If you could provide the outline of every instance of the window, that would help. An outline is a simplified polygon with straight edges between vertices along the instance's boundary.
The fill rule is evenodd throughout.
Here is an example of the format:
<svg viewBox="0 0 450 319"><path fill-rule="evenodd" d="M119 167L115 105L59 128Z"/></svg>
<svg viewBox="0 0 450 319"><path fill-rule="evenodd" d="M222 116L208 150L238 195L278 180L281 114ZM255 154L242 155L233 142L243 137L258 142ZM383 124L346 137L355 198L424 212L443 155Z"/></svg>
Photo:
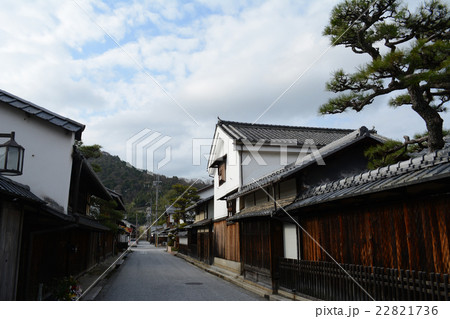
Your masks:
<svg viewBox="0 0 450 319"><path fill-rule="evenodd" d="M234 214L235 216L236 210L236 199L234 199L232 200L227 202L228 214L229 217L233 216Z"/></svg>
<svg viewBox="0 0 450 319"><path fill-rule="evenodd" d="M218 174L219 186L226 182L226 163L227 159L226 155L225 155L221 157L216 159L210 166L210 168L217 168Z"/></svg>
<svg viewBox="0 0 450 319"><path fill-rule="evenodd" d="M224 160L218 167L219 185L222 185L226 180L226 157Z"/></svg>

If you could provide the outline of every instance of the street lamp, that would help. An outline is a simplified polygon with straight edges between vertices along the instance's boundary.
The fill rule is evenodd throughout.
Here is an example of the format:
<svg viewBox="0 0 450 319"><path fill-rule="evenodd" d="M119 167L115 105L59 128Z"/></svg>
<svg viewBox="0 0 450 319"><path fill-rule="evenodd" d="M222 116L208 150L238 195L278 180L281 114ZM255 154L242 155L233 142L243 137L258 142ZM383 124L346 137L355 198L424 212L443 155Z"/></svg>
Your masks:
<svg viewBox="0 0 450 319"><path fill-rule="evenodd" d="M12 132L9 134L0 133L0 138L10 138L10 140L0 145L0 174L5 175L13 176L22 175L23 169L24 153L25 149L15 141L15 132Z"/></svg>

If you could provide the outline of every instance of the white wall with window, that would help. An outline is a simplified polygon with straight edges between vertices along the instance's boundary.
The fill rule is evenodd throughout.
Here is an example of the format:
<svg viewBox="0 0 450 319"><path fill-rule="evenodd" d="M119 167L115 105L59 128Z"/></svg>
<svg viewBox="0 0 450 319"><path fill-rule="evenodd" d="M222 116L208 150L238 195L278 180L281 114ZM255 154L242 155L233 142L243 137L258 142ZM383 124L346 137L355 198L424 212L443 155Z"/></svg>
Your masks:
<svg viewBox="0 0 450 319"><path fill-rule="evenodd" d="M240 154L237 152L235 143L219 126L215 133L214 140L210 156L208 171L210 175L214 177L214 219L217 219L228 216L228 213L226 201L218 199L238 188L241 184Z"/></svg>

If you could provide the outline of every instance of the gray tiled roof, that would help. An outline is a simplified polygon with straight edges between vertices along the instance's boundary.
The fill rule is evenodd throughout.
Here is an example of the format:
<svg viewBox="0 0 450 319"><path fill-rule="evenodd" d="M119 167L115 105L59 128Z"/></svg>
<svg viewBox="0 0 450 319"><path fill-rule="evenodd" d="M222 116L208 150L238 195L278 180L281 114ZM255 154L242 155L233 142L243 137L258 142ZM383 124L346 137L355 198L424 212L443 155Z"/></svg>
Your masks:
<svg viewBox="0 0 450 319"><path fill-rule="evenodd" d="M61 116L46 109L35 104L13 95L12 94L0 89L0 101L25 112L30 115L35 116L52 124L63 128L71 132L74 132L77 140L81 140L81 134L86 126L70 119Z"/></svg>
<svg viewBox="0 0 450 319"><path fill-rule="evenodd" d="M311 189L298 199L292 204L285 207L287 211L299 208L346 198L369 194L421 183L450 177L450 148L446 149L388 166L326 184Z"/></svg>
<svg viewBox="0 0 450 319"><path fill-rule="evenodd" d="M247 213L243 214L237 214L227 219L227 221L235 221L246 218L258 217L262 217L271 216L271 214L274 212L274 208L265 208L267 209L263 209Z"/></svg>
<svg viewBox="0 0 450 319"><path fill-rule="evenodd" d="M83 215L79 214L74 214L74 215L78 221L76 222L81 226L82 226L86 228L97 230L109 231L110 229L107 227L103 225L98 221L88 216Z"/></svg>
<svg viewBox="0 0 450 319"><path fill-rule="evenodd" d="M278 125L256 124L226 121L219 119L218 124L231 138L238 140L247 140L253 143L260 141L291 144L291 140L296 140L298 145L302 145L306 139L312 139L317 147L319 148L328 144L352 132L352 130L344 129L322 128L312 127L290 126Z"/></svg>
<svg viewBox="0 0 450 319"><path fill-rule="evenodd" d="M34 202L41 204L45 204L46 203L30 191L29 187L18 183L0 175L0 193L6 194L6 195L22 199L23 200Z"/></svg>
<svg viewBox="0 0 450 319"><path fill-rule="evenodd" d="M253 182L243 186L238 192L226 197L228 199L233 199L242 196L251 192L258 188L264 187L289 177L312 164L316 162L316 158L313 154L309 154L302 159L301 163L293 163L273 172L254 181ZM320 157L325 158L345 148L366 138L371 138L382 143L387 139L370 131L366 127L361 127L360 129L352 131L339 139L330 143L319 150Z"/></svg>
<svg viewBox="0 0 450 319"><path fill-rule="evenodd" d="M205 203L213 199L214 198L214 194L213 196L210 196L206 198L202 199L198 201L194 204L187 208L186 207L186 211L188 211L192 210Z"/></svg>
<svg viewBox="0 0 450 319"><path fill-rule="evenodd" d="M246 218L259 217L271 216L276 210L274 202L271 200L265 203L245 208L238 213L228 218L227 221L233 221L242 219ZM275 202L277 207L283 207L293 202L296 196L291 196L285 198L279 199Z"/></svg>
<svg viewBox="0 0 450 319"><path fill-rule="evenodd" d="M124 211L126 210L122 195L119 193L115 191L108 188L106 188L112 198L117 204L118 205L117 208L118 210L122 210Z"/></svg>
<svg viewBox="0 0 450 319"><path fill-rule="evenodd" d="M206 219L196 222L185 227L185 229L188 229L197 227L206 226L212 223L212 219L210 218L208 219Z"/></svg>

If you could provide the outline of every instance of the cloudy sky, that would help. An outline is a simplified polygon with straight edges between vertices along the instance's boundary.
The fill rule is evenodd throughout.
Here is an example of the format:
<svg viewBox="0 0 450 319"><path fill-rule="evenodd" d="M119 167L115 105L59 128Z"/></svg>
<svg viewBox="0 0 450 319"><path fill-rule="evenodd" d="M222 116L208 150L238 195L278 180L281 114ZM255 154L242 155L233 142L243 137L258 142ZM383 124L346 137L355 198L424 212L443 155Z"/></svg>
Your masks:
<svg viewBox="0 0 450 319"><path fill-rule="evenodd" d="M396 139L426 130L423 121L409 108L392 109L386 106L388 98L380 98L361 113L349 112L341 115L319 116L317 109L332 95L325 91L325 84L333 70L343 67L349 71L366 60L344 48L329 48L329 39L322 36L322 31L337 0L302 1L298 0L235 1L205 0L188 1L156 0L117 1L109 0L3 0L0 15L0 88L86 125L83 137L84 144L99 144L108 152L130 162L145 162L141 155L127 152L127 145L136 140L141 143L137 148L150 149L158 147L151 170L170 176L207 178L206 161L197 162L198 154L193 154L193 140L200 141L194 153L207 153L210 149L205 145L212 137L218 117L227 120L276 124L346 128L375 127L380 134ZM158 170L156 164L162 161L169 147L170 161ZM443 114L446 128L450 117ZM141 132L143 139L132 139ZM285 95L278 97L292 85Z"/></svg>

